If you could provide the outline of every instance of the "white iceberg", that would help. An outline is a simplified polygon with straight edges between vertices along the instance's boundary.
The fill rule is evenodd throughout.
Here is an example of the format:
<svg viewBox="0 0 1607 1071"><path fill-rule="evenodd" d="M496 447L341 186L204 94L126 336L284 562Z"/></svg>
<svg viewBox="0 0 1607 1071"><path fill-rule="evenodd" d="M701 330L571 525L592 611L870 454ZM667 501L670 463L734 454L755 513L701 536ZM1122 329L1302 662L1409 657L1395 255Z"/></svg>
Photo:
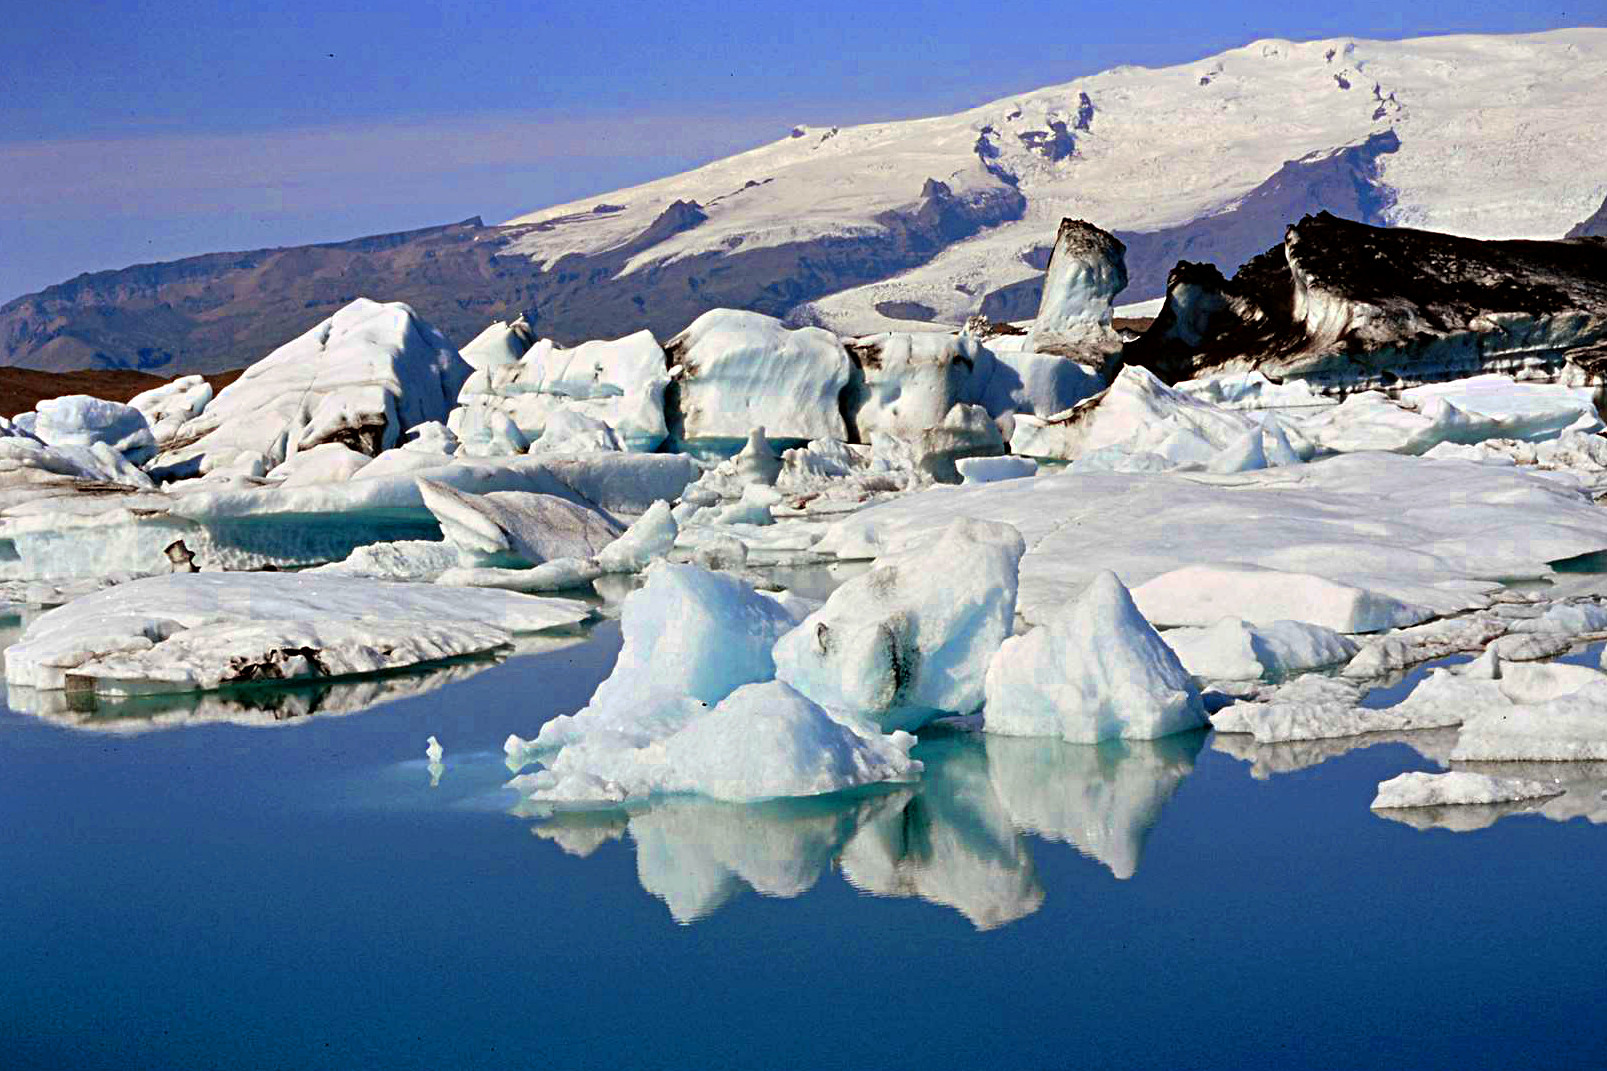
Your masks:
<svg viewBox="0 0 1607 1071"><path fill-rule="evenodd" d="M132 406L84 395L65 395L38 402L30 428L32 434L47 446L89 448L101 443L134 464L142 464L155 455L157 444L144 412Z"/></svg>
<svg viewBox="0 0 1607 1071"><path fill-rule="evenodd" d="M300 450L326 442L341 442L371 457L399 443L407 430L426 421L444 421L470 369L443 335L401 303L381 304L361 297L253 365L208 403L200 414L184 422L153 463L168 479L225 469L265 472Z"/></svg>
<svg viewBox="0 0 1607 1071"><path fill-rule="evenodd" d="M1454 761L1531 761L1562 762L1607 760L1607 679L1592 680L1577 691L1537 703L1520 703L1469 710L1451 757Z"/></svg>
<svg viewBox="0 0 1607 1071"><path fill-rule="evenodd" d="M968 714L982 705L988 663L1013 628L1018 564L1025 547L1019 533L1008 525L961 519L943 528L926 546L879 559L874 569L841 585L821 607L775 645L777 677L825 707L867 717L885 729L913 729L942 714Z"/></svg>
<svg viewBox="0 0 1607 1071"><path fill-rule="evenodd" d="M1057 737L1073 743L1096 743L1113 738L1152 739L1204 726L1206 719L1198 690L1176 655L1140 613L1126 589L1112 572L1097 576L1079 598L1046 623L1023 636L1007 639L993 658L986 676L985 731L1002 735Z"/></svg>
<svg viewBox="0 0 1607 1071"><path fill-rule="evenodd" d="M669 361L680 368L669 413L674 435L682 442L705 440L739 442L754 427L764 427L773 438L799 440L848 438L839 407L839 396L849 381L852 365L841 342L832 333L812 326L790 331L779 320L757 313L717 308L703 314L665 346Z"/></svg>
<svg viewBox="0 0 1607 1071"><path fill-rule="evenodd" d="M185 422L199 415L215 395L212 387L201 375L187 375L136 395L127 404L143 413L157 445L163 448L174 439Z"/></svg>
<svg viewBox="0 0 1607 1071"><path fill-rule="evenodd" d="M783 683L772 681L742 685L711 708L688 698L685 722L661 737L642 743L598 731L566 745L537 772L516 778L512 784L536 802L576 804L611 803L660 795L693 793L721 801L742 802L823 795L871 784L913 780L922 766L908 755L916 740L911 734L862 732L834 718Z"/></svg>

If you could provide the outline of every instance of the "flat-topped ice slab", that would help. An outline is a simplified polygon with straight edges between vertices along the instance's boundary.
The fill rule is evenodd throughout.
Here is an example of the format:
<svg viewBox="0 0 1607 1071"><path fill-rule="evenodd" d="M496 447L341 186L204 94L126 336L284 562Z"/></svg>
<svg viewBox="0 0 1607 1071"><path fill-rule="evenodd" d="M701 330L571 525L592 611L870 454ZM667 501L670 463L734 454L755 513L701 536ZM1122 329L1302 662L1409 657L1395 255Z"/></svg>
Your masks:
<svg viewBox="0 0 1607 1071"><path fill-rule="evenodd" d="M959 515L1011 523L1023 533L1028 549L1022 561L1018 611L1030 624L1042 623L1106 568L1131 588L1186 565L1240 564L1324 579L1420 609L1418 620L1484 605L1497 580L1547 575L1550 563L1607 547L1603 512L1579 488L1513 468L1367 452L1314 463L1234 474L1069 472L971 487L937 487L865 509L835 524L813 549L842 558L864 558L920 546ZM1259 607L1237 604L1228 590L1213 612L1256 620ZM1296 617L1279 607L1278 618Z"/></svg>
<svg viewBox="0 0 1607 1071"><path fill-rule="evenodd" d="M513 635L578 623L592 615L589 605L575 600L535 597L514 592L283 573L199 573L147 578L88 595L40 616L5 653L7 684L43 689L78 688L108 694L206 690L249 681L306 679L370 673L494 649L510 642Z"/></svg>

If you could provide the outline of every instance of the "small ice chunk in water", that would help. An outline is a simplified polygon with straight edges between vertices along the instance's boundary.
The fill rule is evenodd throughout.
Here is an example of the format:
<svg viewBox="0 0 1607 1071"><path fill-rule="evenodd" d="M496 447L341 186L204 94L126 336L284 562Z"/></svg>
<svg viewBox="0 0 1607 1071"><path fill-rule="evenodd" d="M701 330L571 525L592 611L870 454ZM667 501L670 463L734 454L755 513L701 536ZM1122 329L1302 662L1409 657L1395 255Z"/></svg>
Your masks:
<svg viewBox="0 0 1607 1071"><path fill-rule="evenodd" d="M1206 722L1199 692L1178 657L1139 612L1130 595L1115 574L1107 571L1097 576L1080 597L1044 625L1022 636L1006 640L992 661L987 677L985 731L1007 735L1059 737L1074 743L1094 743L1113 738L1152 739L1200 727Z"/></svg>
<svg viewBox="0 0 1607 1071"><path fill-rule="evenodd" d="M431 777L430 787L438 787L441 777L444 772L443 755L443 748L435 736L431 734L427 741L426 755L428 764L427 769Z"/></svg>

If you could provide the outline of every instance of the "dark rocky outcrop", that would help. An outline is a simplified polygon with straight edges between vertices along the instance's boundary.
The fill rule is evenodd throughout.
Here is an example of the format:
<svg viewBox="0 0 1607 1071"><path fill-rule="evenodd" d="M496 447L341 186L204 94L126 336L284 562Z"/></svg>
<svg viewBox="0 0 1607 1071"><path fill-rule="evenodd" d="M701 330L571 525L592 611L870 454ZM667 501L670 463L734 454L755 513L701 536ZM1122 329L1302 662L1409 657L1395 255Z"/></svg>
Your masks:
<svg viewBox="0 0 1607 1071"><path fill-rule="evenodd" d="M1209 373L1258 369L1273 379L1302 378L1327 394L1436 381L1494 371L1601 384L1607 371L1607 240L1590 238L1567 241L1483 241L1424 231L1372 227L1320 212L1288 228L1283 243L1250 260L1229 280L1213 265L1182 261L1170 272L1166 305L1147 333L1124 348L1123 362L1146 367L1169 383Z"/></svg>

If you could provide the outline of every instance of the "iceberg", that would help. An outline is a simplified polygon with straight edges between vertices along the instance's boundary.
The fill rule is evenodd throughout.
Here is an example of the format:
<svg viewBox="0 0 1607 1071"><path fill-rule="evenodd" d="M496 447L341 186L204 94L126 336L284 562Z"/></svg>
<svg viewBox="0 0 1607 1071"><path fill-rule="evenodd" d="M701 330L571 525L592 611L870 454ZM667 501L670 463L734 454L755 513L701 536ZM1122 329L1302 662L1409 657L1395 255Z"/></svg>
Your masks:
<svg viewBox="0 0 1607 1071"><path fill-rule="evenodd" d="M424 422L445 420L470 369L443 335L402 303L382 304L360 297L304 334L273 351L213 398L200 413L183 423L153 461L152 471L169 480L228 468L260 475L298 452L325 442L339 442L371 457L399 443L408 430Z"/></svg>
<svg viewBox="0 0 1607 1071"><path fill-rule="evenodd" d="M133 464L142 464L155 455L157 444L145 414L133 406L84 395L66 395L38 402L30 428L32 435L47 446L89 448L101 443Z"/></svg>
<svg viewBox="0 0 1607 1071"><path fill-rule="evenodd" d="M201 375L187 375L136 395L127 404L143 413L157 447L166 447L174 439L185 422L199 415L215 395L212 387Z"/></svg>
<svg viewBox="0 0 1607 1071"><path fill-rule="evenodd" d="M1317 575L1244 565L1215 564L1183 566L1147 581L1133 590L1133 598L1142 613L1157 625L1206 627L1218 621L1231 607L1233 614L1253 623L1270 626L1279 621L1297 618L1334 632L1365 633L1416 623L1434 615L1429 609Z"/></svg>
<svg viewBox="0 0 1607 1071"><path fill-rule="evenodd" d="M677 442L740 442L753 427L764 427L773 438L797 441L848 438L838 398L849 382L852 364L841 342L832 333L812 326L789 331L778 319L752 312L716 308L703 314L665 346L668 361L680 370L665 398L671 435Z"/></svg>
<svg viewBox="0 0 1607 1071"><path fill-rule="evenodd" d="M535 632L585 621L593 612L585 603L491 591L461 590L340 577L270 573L197 574L145 578L87 595L39 616L4 654L7 684L40 689L73 689L113 695L206 690L255 681L334 677L370 673L496 649L509 643L514 633Z"/></svg>
<svg viewBox="0 0 1607 1071"><path fill-rule="evenodd" d="M1077 599L1046 623L1022 636L1005 639L987 670L984 727L989 734L1057 737L1070 742L1091 744L1115 738L1154 739L1206 725L1200 693L1176 655L1140 613L1126 589L1112 572L1098 575Z"/></svg>
<svg viewBox="0 0 1607 1071"><path fill-rule="evenodd" d="M866 785L913 780L922 766L908 755L916 740L908 733L863 733L836 719L783 683L769 682L744 684L711 708L688 698L685 722L667 734L638 747L611 734L595 733L564 746L557 755L543 761L546 769L516 778L511 784L537 802L572 804L616 803L653 796L692 793L732 803L824 795Z"/></svg>
<svg viewBox="0 0 1607 1071"><path fill-rule="evenodd" d="M611 675L600 684L587 707L575 714L555 717L543 725L535 745L542 749L562 747L592 735L616 736L640 748L680 727L689 716L716 704L744 684L765 682L776 676L772 647L798 621L780 601L757 592L738 579L692 566L663 562L648 571L645 585L627 596L621 608L622 649ZM516 737L509 742L511 759L525 753Z"/></svg>
<svg viewBox="0 0 1607 1071"><path fill-rule="evenodd" d="M885 730L912 730L943 714L967 714L982 706L989 661L1013 630L1019 561L1025 549L1020 533L1008 525L964 519L948 524L925 546L880 558L869 572L846 582L823 605L775 644L776 676L824 707L865 716Z"/></svg>
<svg viewBox="0 0 1607 1071"><path fill-rule="evenodd" d="M1590 681L1578 690L1540 702L1488 706L1468 711L1451 758L1455 761L1529 761L1562 762L1607 760L1607 678Z"/></svg>
<svg viewBox="0 0 1607 1071"><path fill-rule="evenodd" d="M669 381L665 353L648 330L617 339L588 341L572 349L561 349L548 339L539 340L511 360L500 359L512 353L507 334L496 340L492 326L480 338L488 340L476 359L488 360L463 385L454 419L465 427L495 427L488 441L495 443L546 442L544 449L558 449L565 438L572 442L576 421L587 422L594 436L598 425L605 426L622 449L637 452L652 452L664 442L666 431L664 396Z"/></svg>

